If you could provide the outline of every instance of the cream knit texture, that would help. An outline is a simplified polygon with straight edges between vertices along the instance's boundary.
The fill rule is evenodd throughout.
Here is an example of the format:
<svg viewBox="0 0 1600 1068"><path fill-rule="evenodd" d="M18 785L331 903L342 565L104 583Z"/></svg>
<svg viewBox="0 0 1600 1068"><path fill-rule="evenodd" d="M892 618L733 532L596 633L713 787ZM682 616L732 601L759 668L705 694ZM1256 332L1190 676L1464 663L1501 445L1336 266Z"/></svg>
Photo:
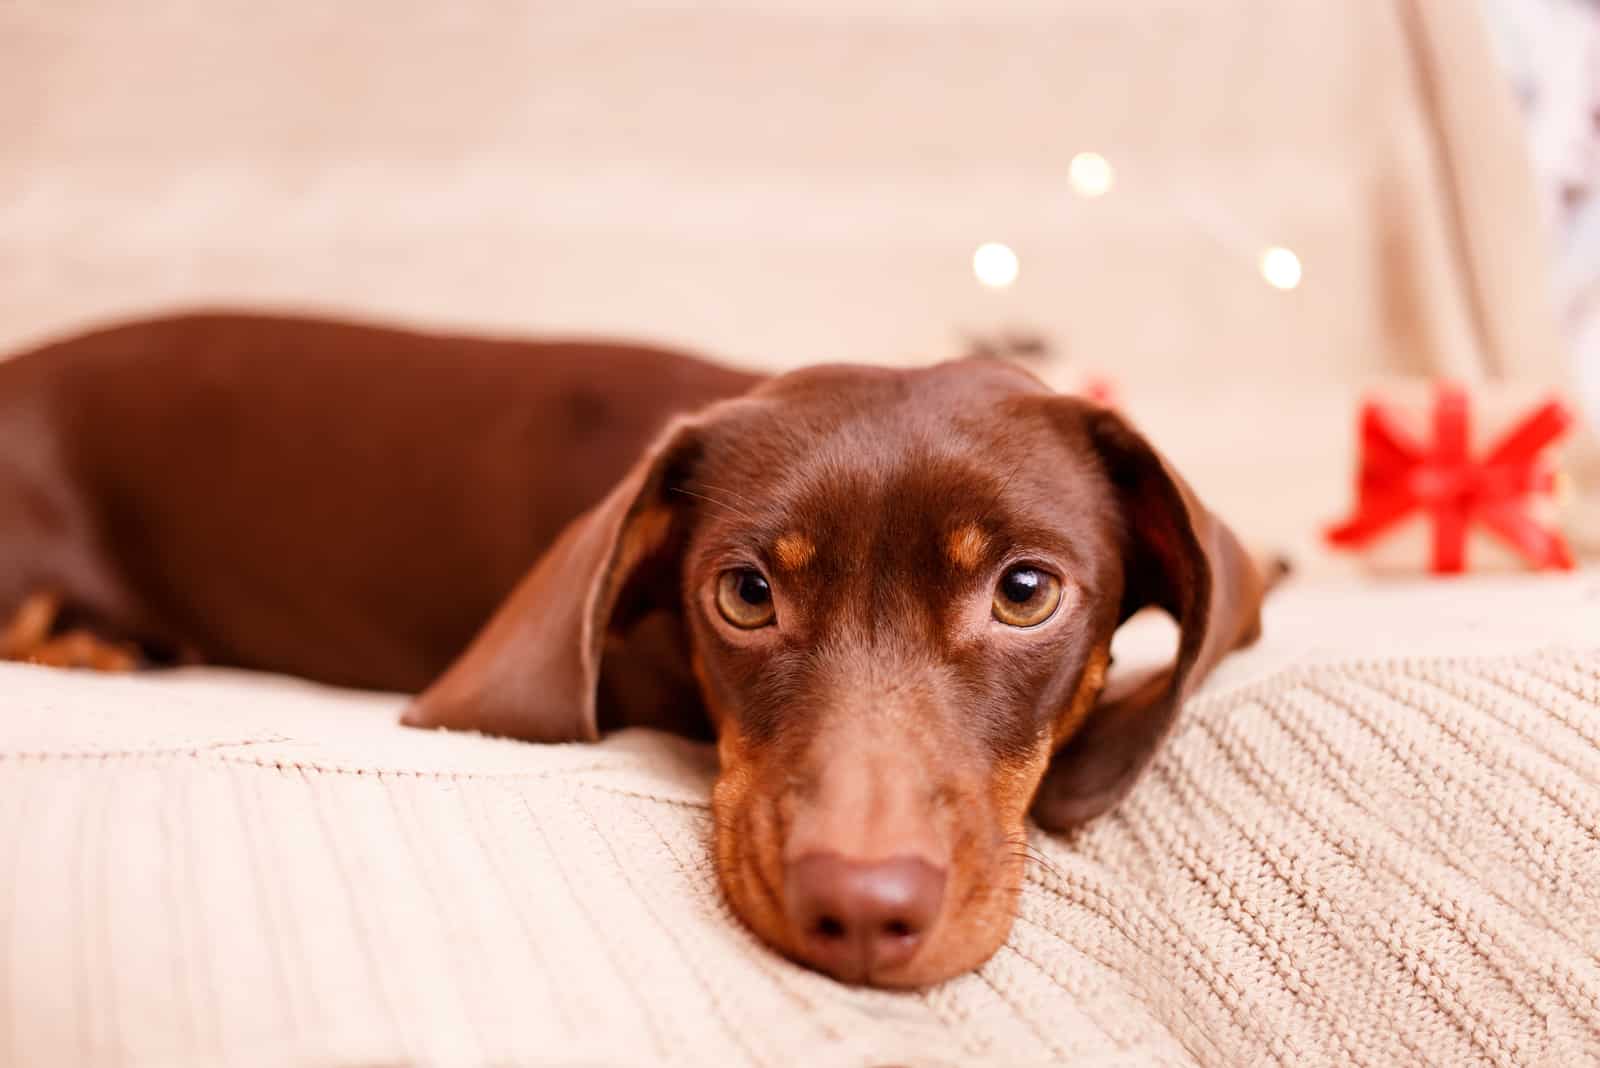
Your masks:
<svg viewBox="0 0 1600 1068"><path fill-rule="evenodd" d="M982 970L919 994L849 989L776 958L738 925L719 897L707 849L710 750L649 732L627 731L595 746L538 746L395 727L398 700L227 672L110 678L0 665L0 1064L1070 1065L1578 1065L1600 1063L1600 584L1593 576L1552 584L1377 595L1288 593L1269 614L1268 642L1191 701L1153 770L1115 813L1070 839L1039 833L1011 939ZM1374 635L1409 626L1426 655L1368 655Z"/></svg>

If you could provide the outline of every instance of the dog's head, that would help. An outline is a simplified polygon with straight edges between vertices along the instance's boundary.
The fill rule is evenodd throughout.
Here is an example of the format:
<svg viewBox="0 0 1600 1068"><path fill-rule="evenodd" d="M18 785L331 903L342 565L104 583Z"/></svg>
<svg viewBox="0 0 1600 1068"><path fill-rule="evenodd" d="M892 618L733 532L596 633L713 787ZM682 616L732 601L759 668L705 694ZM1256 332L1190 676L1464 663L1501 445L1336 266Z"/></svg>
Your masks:
<svg viewBox="0 0 1600 1068"><path fill-rule="evenodd" d="M785 376L673 426L601 504L569 527L458 663L407 712L407 723L471 728L538 740L592 739L609 727L638 723L715 732L722 766L713 796L716 867L731 907L760 937L784 953L847 981L907 987L941 981L984 962L1008 934L1024 861L1024 818L1030 811L1046 829L1074 827L1108 808L1126 792L1171 724L1184 693L1222 654L1254 637L1262 584L1238 545L1137 433L1109 410L1052 393L1023 371L989 360L907 371L825 366ZM1144 605L1163 607L1181 627L1172 668L1122 700L1099 701L1113 631Z"/></svg>

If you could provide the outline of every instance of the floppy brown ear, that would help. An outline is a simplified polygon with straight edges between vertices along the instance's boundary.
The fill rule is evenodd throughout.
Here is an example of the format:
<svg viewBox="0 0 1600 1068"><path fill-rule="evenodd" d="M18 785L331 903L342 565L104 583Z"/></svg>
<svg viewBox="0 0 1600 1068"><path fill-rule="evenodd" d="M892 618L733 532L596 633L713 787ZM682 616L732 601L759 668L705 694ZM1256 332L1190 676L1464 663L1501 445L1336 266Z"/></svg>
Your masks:
<svg viewBox="0 0 1600 1068"><path fill-rule="evenodd" d="M1199 502L1190 489L1143 437L1112 411L1075 401L1069 407L1082 424L1115 493L1122 520L1123 591L1118 624L1143 607L1156 604L1179 623L1179 641L1174 663L1124 696L1098 705L1055 755L1034 799L1033 814L1041 826L1055 831L1073 828L1108 810L1127 793L1171 727L1185 699L1225 654L1256 640L1264 588L1260 574L1233 534Z"/></svg>
<svg viewBox="0 0 1600 1068"><path fill-rule="evenodd" d="M667 496L671 484L691 462L698 445L698 423L684 422L671 426L600 503L570 523L446 673L408 707L401 718L405 725L473 730L542 742L596 740L602 727L634 723L666 725L703 715L683 648L676 576L685 510ZM611 679L602 678L602 667L635 638L641 663Z"/></svg>

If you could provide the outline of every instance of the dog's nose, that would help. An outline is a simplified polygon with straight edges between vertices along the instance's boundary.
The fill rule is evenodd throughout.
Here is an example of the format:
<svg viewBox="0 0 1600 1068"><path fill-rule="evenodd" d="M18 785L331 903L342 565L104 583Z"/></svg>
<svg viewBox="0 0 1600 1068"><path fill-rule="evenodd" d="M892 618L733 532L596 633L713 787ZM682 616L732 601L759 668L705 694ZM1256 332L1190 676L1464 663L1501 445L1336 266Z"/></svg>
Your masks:
<svg viewBox="0 0 1600 1068"><path fill-rule="evenodd" d="M923 860L909 856L865 863L829 852L805 854L788 865L785 877L785 905L805 962L843 981L858 982L909 961L938 916L945 885L945 871Z"/></svg>

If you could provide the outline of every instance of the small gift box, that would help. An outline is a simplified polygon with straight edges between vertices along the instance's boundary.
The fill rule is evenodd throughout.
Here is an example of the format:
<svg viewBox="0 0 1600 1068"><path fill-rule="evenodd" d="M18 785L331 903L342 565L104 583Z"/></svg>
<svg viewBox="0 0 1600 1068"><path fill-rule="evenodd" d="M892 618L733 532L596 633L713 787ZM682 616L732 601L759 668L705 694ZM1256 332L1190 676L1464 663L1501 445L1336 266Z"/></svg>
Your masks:
<svg viewBox="0 0 1600 1068"><path fill-rule="evenodd" d="M1558 399L1532 396L1527 390L1499 385L1470 388L1453 382L1393 386L1363 404L1359 417L1356 495L1346 518L1325 532L1333 547L1359 553L1374 571L1447 574L1485 570L1573 568L1573 558L1561 528L1565 478L1558 467L1558 446L1573 423L1573 413Z"/></svg>

